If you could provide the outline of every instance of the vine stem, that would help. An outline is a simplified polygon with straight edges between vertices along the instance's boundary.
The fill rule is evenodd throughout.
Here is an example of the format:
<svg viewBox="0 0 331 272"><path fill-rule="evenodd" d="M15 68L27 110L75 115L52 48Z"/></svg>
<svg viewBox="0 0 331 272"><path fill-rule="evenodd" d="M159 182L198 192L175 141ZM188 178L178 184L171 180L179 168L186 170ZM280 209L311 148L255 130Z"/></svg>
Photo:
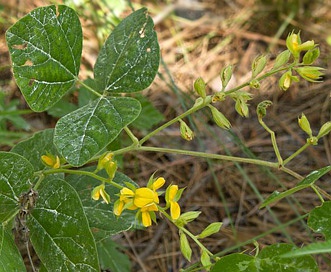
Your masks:
<svg viewBox="0 0 331 272"><path fill-rule="evenodd" d="M274 131L273 131L266 125L262 119L262 118L259 114L258 119L258 120L262 127L270 134L273 147L274 150L278 161L278 165L280 169L283 165L284 164L278 148Z"/></svg>
<svg viewBox="0 0 331 272"><path fill-rule="evenodd" d="M144 143L153 136L164 129L173 124L177 122L179 122L179 120L184 118L189 115L203 108L212 102L212 96L207 96L206 98L202 99L203 98L198 98L192 108L191 108L185 112L171 120L167 122L150 133L140 140L139 143L141 145Z"/></svg>
<svg viewBox="0 0 331 272"><path fill-rule="evenodd" d="M287 164L290 161L305 150L305 149L311 145L308 141L305 145L304 145L290 156L286 159L283 161L283 165Z"/></svg>
<svg viewBox="0 0 331 272"><path fill-rule="evenodd" d="M197 157L213 159L229 161L246 163L259 165L266 166L273 168L278 168L278 163L271 162L255 159L237 157L225 155L216 154L200 152L195 151L176 149L155 147L143 146L136 148L141 151L160 152L166 153L179 154Z"/></svg>

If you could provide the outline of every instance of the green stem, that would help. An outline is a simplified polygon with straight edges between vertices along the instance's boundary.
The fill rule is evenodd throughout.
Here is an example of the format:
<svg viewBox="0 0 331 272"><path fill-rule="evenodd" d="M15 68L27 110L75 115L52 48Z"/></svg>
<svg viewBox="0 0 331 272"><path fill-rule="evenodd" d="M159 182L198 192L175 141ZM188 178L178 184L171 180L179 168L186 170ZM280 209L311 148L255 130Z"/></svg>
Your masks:
<svg viewBox="0 0 331 272"><path fill-rule="evenodd" d="M18 214L20 210L18 209L14 211L7 219L2 222L2 226L4 227L9 223L11 222L14 217Z"/></svg>
<svg viewBox="0 0 331 272"><path fill-rule="evenodd" d="M195 235L194 235L189 231L185 228L183 227L177 226L178 228L179 229L190 237L202 250L207 252L209 254L207 255L213 256L213 254L199 241Z"/></svg>
<svg viewBox="0 0 331 272"><path fill-rule="evenodd" d="M138 145L139 144L139 140L137 138L127 126L125 127L124 128L124 129L132 141L134 146Z"/></svg>
<svg viewBox="0 0 331 272"><path fill-rule="evenodd" d="M284 164L278 148L274 131L271 130L264 122L261 116L259 116L258 119L259 122L266 131L270 134L273 147L274 150L278 161L278 165L280 169L283 165Z"/></svg>
<svg viewBox="0 0 331 272"><path fill-rule="evenodd" d="M179 121L179 119L182 119L191 114L203 108L207 105L211 103L212 99L212 96L207 96L206 98L202 99L203 98L198 98L192 108L191 108L182 114L178 116L164 124L145 136L145 137L140 140L139 143L141 145L153 136L164 129L173 124Z"/></svg>
<svg viewBox="0 0 331 272"><path fill-rule="evenodd" d="M290 161L301 153L308 147L311 145L308 141L305 145L304 145L294 153L286 159L283 161L283 165L287 164Z"/></svg>
<svg viewBox="0 0 331 272"><path fill-rule="evenodd" d="M43 174L46 175L57 173L63 173L79 175L84 175L89 176L96 179L106 183L110 184L119 189L121 189L124 187L114 182L102 177L91 172L81 170L77 170L65 169L60 168L58 169L52 169L44 171Z"/></svg>
<svg viewBox="0 0 331 272"><path fill-rule="evenodd" d="M177 149L153 147L143 146L142 146L136 149L140 150L138 151L160 152L166 153L179 154L191 156L196 157L207 158L212 159L229 161L247 163L252 164L261 165L273 168L278 168L278 164L273 162L271 162L255 159L237 157L225 155L216 154L208 153L193 151Z"/></svg>
<svg viewBox="0 0 331 272"><path fill-rule="evenodd" d="M39 177L39 178L33 189L36 191L37 191L41 183L44 179L45 177L43 173L35 173L40 176Z"/></svg>
<svg viewBox="0 0 331 272"><path fill-rule="evenodd" d="M76 78L79 83L83 86L89 91L99 97L102 97L103 95L99 93L89 86L82 81L77 78Z"/></svg>
<svg viewBox="0 0 331 272"><path fill-rule="evenodd" d="M201 249L205 251L211 256L213 256L213 255L197 238L197 237L185 228L177 225L173 220L169 214L162 209L159 209L160 214L161 213L172 223L180 230L189 236Z"/></svg>
<svg viewBox="0 0 331 272"><path fill-rule="evenodd" d="M295 64L291 64L285 67L274 70L269 71L257 78L255 79L258 81L260 81L272 75L285 70L292 68L294 65ZM224 92L226 93L224 94L228 94L227 95L237 91L245 87L250 85L251 80L249 81L244 83L234 88Z"/></svg>
<svg viewBox="0 0 331 272"><path fill-rule="evenodd" d="M20 115L32 113L34 112L32 110L28 110L28 109L26 110L20 110L4 111L0 112L0 116L15 115Z"/></svg>
<svg viewBox="0 0 331 272"><path fill-rule="evenodd" d="M324 200L317 187L313 184L310 186L312 188L319 198L320 199L323 204L324 202Z"/></svg>

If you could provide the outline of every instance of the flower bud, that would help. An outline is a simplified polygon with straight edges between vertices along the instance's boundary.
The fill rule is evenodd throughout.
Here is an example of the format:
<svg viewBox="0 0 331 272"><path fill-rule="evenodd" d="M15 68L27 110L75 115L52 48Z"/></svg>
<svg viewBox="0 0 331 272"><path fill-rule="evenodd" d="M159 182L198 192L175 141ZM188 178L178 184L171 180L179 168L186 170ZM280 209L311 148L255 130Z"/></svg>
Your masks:
<svg viewBox="0 0 331 272"><path fill-rule="evenodd" d="M209 107L211 111L213 118L216 124L220 127L225 129L229 129L231 126L231 125L228 119L220 112L214 107L210 105L209 106Z"/></svg>
<svg viewBox="0 0 331 272"><path fill-rule="evenodd" d="M320 55L320 51L319 48L313 48L315 49L308 50L305 54L303 58L303 64L308 65L312 64L319 56Z"/></svg>
<svg viewBox="0 0 331 272"><path fill-rule="evenodd" d="M279 80L279 86L281 90L286 91L291 85L291 84L293 81L298 82L299 80L297 76L293 76L291 71L289 70L283 74Z"/></svg>
<svg viewBox="0 0 331 272"><path fill-rule="evenodd" d="M106 191L105 190L105 186L106 185L102 184L96 187L92 190L91 195L92 199L97 200L99 200L100 196L102 197L104 201L108 204L110 203L110 197Z"/></svg>
<svg viewBox="0 0 331 272"><path fill-rule="evenodd" d="M322 125L321 129L320 127L320 130L317 136L318 139L325 136L326 135L331 132L331 121L329 121Z"/></svg>
<svg viewBox="0 0 331 272"><path fill-rule="evenodd" d="M300 56L300 52L303 51L307 51L313 49L315 46L315 44L313 40L304 42L305 43L301 43L300 34L301 33L296 34L292 32L293 33L289 34L286 40L286 45L296 60L298 60Z"/></svg>
<svg viewBox="0 0 331 272"><path fill-rule="evenodd" d="M226 93L222 91L215 93L212 97L212 103L214 103L220 101L224 101L226 96Z"/></svg>
<svg viewBox="0 0 331 272"><path fill-rule="evenodd" d="M249 85L251 88L258 89L260 88L260 82L256 79L254 79L250 81Z"/></svg>
<svg viewBox="0 0 331 272"><path fill-rule="evenodd" d="M289 50L284 50L286 51L281 52L276 58L273 68L273 69L277 69L279 68L288 62L291 55L291 54Z"/></svg>
<svg viewBox="0 0 331 272"><path fill-rule="evenodd" d="M186 140L189 141L190 141L194 138L194 134L193 132L188 126L185 122L180 119L179 118L180 125L180 129L181 137Z"/></svg>
<svg viewBox="0 0 331 272"><path fill-rule="evenodd" d="M108 175L110 180L114 180L113 179L116 173L117 169L117 162L115 161L109 161L104 167Z"/></svg>
<svg viewBox="0 0 331 272"><path fill-rule="evenodd" d="M194 83L194 88L195 90L198 94L200 96L203 98L207 97L206 96L206 85L204 81L201 77L200 77L196 79Z"/></svg>
<svg viewBox="0 0 331 272"><path fill-rule="evenodd" d="M249 115L249 111L247 103L243 100L243 99L240 98L236 99L235 108L235 109L239 115L240 114L243 117L248 117Z"/></svg>
<svg viewBox="0 0 331 272"><path fill-rule="evenodd" d="M255 58L252 64L252 78L255 78L258 74L262 72L262 71L265 67L267 63L267 60L266 56L259 56Z"/></svg>
<svg viewBox="0 0 331 272"><path fill-rule="evenodd" d="M322 75L325 75L319 70L324 70L323 68L314 66L303 66L305 67L301 67L295 68L295 69L301 77L310 82L318 82L321 78Z"/></svg>
<svg viewBox="0 0 331 272"><path fill-rule="evenodd" d="M107 164L111 161L112 161L113 157L113 153L112 152L108 152L100 156L100 158L99 158L97 167L96 172L101 170L104 169Z"/></svg>
<svg viewBox="0 0 331 272"><path fill-rule="evenodd" d="M221 222L216 222L212 223L205 228L197 237L200 239L202 239L218 232L219 232L220 228L221 228L222 224Z"/></svg>
<svg viewBox="0 0 331 272"><path fill-rule="evenodd" d="M52 167L50 168L56 169L60 168L61 164L60 158L57 156L52 155L47 152L46 155L42 155L41 158L42 162L47 166Z"/></svg>
<svg viewBox="0 0 331 272"><path fill-rule="evenodd" d="M301 129L309 135L309 137L312 137L312 132L309 121L308 120L306 116L302 113L301 118L299 116L298 121L298 123Z"/></svg>
<svg viewBox="0 0 331 272"><path fill-rule="evenodd" d="M220 74L222 85L222 90L224 90L228 84L232 76L233 72L233 67L234 66L230 65L222 69L221 73Z"/></svg>

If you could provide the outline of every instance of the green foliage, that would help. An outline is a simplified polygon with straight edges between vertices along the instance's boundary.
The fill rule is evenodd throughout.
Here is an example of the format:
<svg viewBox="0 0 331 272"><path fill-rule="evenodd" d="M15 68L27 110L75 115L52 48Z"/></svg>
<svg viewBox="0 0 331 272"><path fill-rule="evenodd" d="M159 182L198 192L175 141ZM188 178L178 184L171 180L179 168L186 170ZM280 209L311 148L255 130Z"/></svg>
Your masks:
<svg viewBox="0 0 331 272"><path fill-rule="evenodd" d="M94 68L94 76L98 84L98 88L101 93L105 91L108 93L128 93L140 91L147 87L152 83L159 65L159 47L155 31L153 29L154 25L151 18L147 14L147 10L143 8L133 13L120 23L107 39L100 52Z"/></svg>
<svg viewBox="0 0 331 272"><path fill-rule="evenodd" d="M318 170L315 170L308 175L300 182L294 187L281 193L277 191L274 191L268 198L264 200L260 207L261 208L265 207L279 200L291 195L296 192L304 189L310 187L312 187L315 182L324 175L331 171L331 166L327 166L323 168Z"/></svg>
<svg viewBox="0 0 331 272"><path fill-rule="evenodd" d="M79 72L82 49L82 31L79 19L74 10L62 5L56 6L51 6L38 8L22 18L6 32L6 38L10 53L16 82L30 107L35 111L43 111L49 108L59 101L64 94L75 84L77 76Z"/></svg>
<svg viewBox="0 0 331 272"><path fill-rule="evenodd" d="M285 258L281 258L280 255L290 252L295 249L295 246L287 244L274 244L265 248L255 257L244 254L237 253L226 256L220 259L215 265L211 271L212 272L222 271L227 272L266 272L270 271L285 272L298 272L296 271L315 272L319 270L313 258L309 256L294 257L290 259Z"/></svg>
<svg viewBox="0 0 331 272"><path fill-rule="evenodd" d="M135 99L127 97L118 97L108 98L100 97L87 105L82 107L75 111L68 114L60 119L55 127L54 138L54 142L61 155L71 164L77 166L83 165L115 139L122 129L136 119L140 112L141 108L140 103Z"/></svg>
<svg viewBox="0 0 331 272"><path fill-rule="evenodd" d="M259 123L269 133L277 161L273 162L262 160L151 146L143 144L156 134L174 124L180 123L181 136L186 140L193 140L194 131L182 120L207 106L215 123L221 128L230 129L232 125L215 104L231 99L238 114L245 117L249 115L248 101L254 96L242 89L246 87L261 88L260 82L267 77L282 73L278 84L281 90L287 91L294 82L301 80L316 82L322 75L322 68L310 65L319 57L319 50L313 41L302 42L299 34L291 33L286 40L287 49L277 57L273 68L265 72L268 60L265 56L257 57L252 63L252 78L239 86L229 90L225 90L233 74L233 66L228 66L221 71L222 91L207 96L205 81L200 77L193 86L199 96L191 108L138 139L129 127L134 127L144 133L164 119L145 97L133 93L141 91L151 84L158 70L160 59L160 51L152 19L145 8L136 11L121 21L106 40L100 51L94 69L94 78L82 81L78 78L82 48L82 29L76 12L68 6L51 6L35 9L8 29L6 36L12 62L15 80L31 109L38 112L47 110L49 114L60 117L54 129L48 129L37 133L13 147L11 152L0 152L0 222L0 268L4 271L25 271L24 265L9 229L14 225L16 238L32 245L41 262L39 271L99 271L105 269L122 272L130 271L131 265L128 258L111 239L112 235L128 230L135 226L150 226L159 213L179 230L179 247L184 257L190 262L195 255L190 243L194 242L200 249L201 269L215 271L317 271L316 261L308 254L330 252L330 202L325 202L315 182L331 171L331 165L311 172L305 179L285 165L310 146L317 145L320 138L330 133L329 121L322 126L317 136L313 136L308 120L303 113L299 121L300 128L307 132L309 137L306 143L289 157L283 160L277 146L276 135L264 122L267 109L272 103L268 101L260 102L257 111ZM255 164L277 169L299 180L296 186L282 193L275 192L261 204L262 208L305 188L312 188L323 204L309 212L308 226L314 231L323 234L327 241L323 243L313 243L302 250L288 244L274 244L264 248L253 257L245 254L234 253L219 259L202 244L201 240L220 231L222 222L213 222L195 236L185 227L199 217L200 211L182 212L178 202L185 188L170 184L166 190L157 191L166 183L164 177L151 177L146 187L141 187L124 174L118 171L118 161L126 152L153 151L165 153L183 154L205 158ZM0 127L9 119L15 125L24 129L27 125L20 117L5 113L16 110L16 101L6 106L0 96L0 105L5 112L0 117ZM67 98L72 88L78 82L78 105L69 102ZM123 147L118 144L125 132L132 143ZM165 207L158 197L165 193Z"/></svg>
<svg viewBox="0 0 331 272"><path fill-rule="evenodd" d="M98 259L95 242L92 235L81 201L76 191L66 182L60 179L45 179L39 189L39 193L38 200L29 218L28 225L30 232L30 238L35 250L46 269L50 271L99 271Z"/></svg>
<svg viewBox="0 0 331 272"><path fill-rule="evenodd" d="M323 234L327 240L331 240L331 220L330 216L331 208L331 201L328 201L323 203L320 207L316 207L310 212L308 222L309 227L311 227L315 232Z"/></svg>
<svg viewBox="0 0 331 272"><path fill-rule="evenodd" d="M131 268L131 264L127 255L124 254L118 250L118 245L111 240L112 239L108 237L108 238L101 240L97 243L99 259L100 259L100 267L104 270L108 269L109 270L113 272L128 272L132 271Z"/></svg>
<svg viewBox="0 0 331 272"><path fill-rule="evenodd" d="M2 226L0 226L0 271L8 271L19 272L26 271L26 269L19 251L14 242L11 234Z"/></svg>

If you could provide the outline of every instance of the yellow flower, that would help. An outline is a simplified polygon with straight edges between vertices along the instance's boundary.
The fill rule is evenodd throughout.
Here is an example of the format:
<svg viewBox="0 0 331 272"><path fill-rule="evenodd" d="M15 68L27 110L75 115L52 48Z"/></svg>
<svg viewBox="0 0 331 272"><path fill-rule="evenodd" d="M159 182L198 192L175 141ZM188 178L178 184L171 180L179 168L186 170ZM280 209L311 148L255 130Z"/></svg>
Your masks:
<svg viewBox="0 0 331 272"><path fill-rule="evenodd" d="M145 227L148 227L152 225L151 213L153 216L155 211L158 211L158 208L156 204L153 203L149 205L141 208L140 211L141 211L142 223Z"/></svg>
<svg viewBox="0 0 331 272"><path fill-rule="evenodd" d="M177 204L178 198L177 200L178 186L176 185L170 185L167 189L166 197L166 201L170 206L170 213L171 217L173 220L177 220L179 218L180 214L180 207L178 203Z"/></svg>
<svg viewBox="0 0 331 272"><path fill-rule="evenodd" d="M135 205L140 208L147 206L153 203L159 203L159 199L157 193L149 188L143 187L144 188L140 188L135 191L134 204Z"/></svg>
<svg viewBox="0 0 331 272"><path fill-rule="evenodd" d="M114 214L118 216L126 209L133 210L139 209L136 216L141 223L146 227L151 226L153 220L155 222L155 212L159 210L158 206L159 202L158 192L155 192L165 184L165 180L162 176L154 180L152 176L147 186L133 190L125 187L120 190L119 198L114 204Z"/></svg>
<svg viewBox="0 0 331 272"><path fill-rule="evenodd" d="M108 204L110 203L110 197L105 190L105 186L106 185L102 184L96 187L92 190L91 195L92 199L97 200L99 200L100 196L102 197L104 201Z"/></svg>
<svg viewBox="0 0 331 272"><path fill-rule="evenodd" d="M160 188L164 185L165 181L166 180L162 177L157 178L154 182L153 182L151 187L153 188L150 188L154 191L158 190Z"/></svg>
<svg viewBox="0 0 331 272"><path fill-rule="evenodd" d="M60 163L60 158L57 156L56 156L49 154L45 154L47 155L42 155L41 158L44 163L45 164L50 167L56 169L60 168L61 162Z"/></svg>
<svg viewBox="0 0 331 272"><path fill-rule="evenodd" d="M118 216L120 216L124 209L127 209L134 210L138 208L133 204L133 199L135 195L135 193L130 189L125 187L120 190L120 197L114 204L114 214Z"/></svg>

